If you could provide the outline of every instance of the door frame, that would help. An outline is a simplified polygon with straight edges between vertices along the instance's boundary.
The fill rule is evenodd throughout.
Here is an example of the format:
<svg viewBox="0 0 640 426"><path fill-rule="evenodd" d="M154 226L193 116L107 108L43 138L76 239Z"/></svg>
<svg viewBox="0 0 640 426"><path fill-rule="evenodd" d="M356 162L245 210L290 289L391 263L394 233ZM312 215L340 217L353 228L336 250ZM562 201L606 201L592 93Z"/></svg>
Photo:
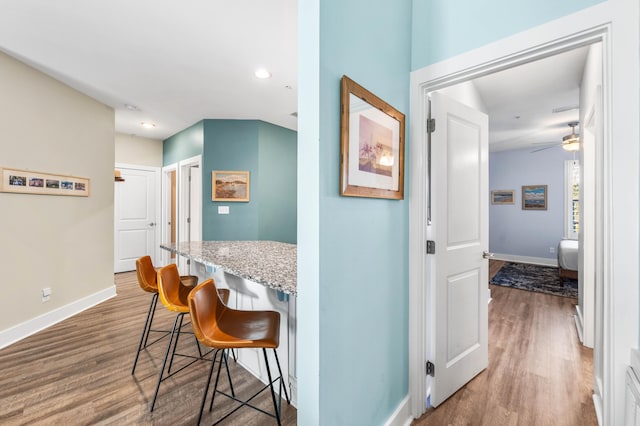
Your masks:
<svg viewBox="0 0 640 426"><path fill-rule="evenodd" d="M601 42L603 49L603 157L599 177L603 185L604 200L602 256L596 260L604 275L604 298L603 327L605 335L602 352L605 361L603 375L604 396L601 407L596 406L600 424L617 424L622 423L624 382L624 370L629 361L629 351L638 343L638 269L624 262L638 257L638 241L623 241L624 235L637 235L638 205L631 205L613 221L613 201L622 200L623 190L613 186L613 179L625 179L627 192L638 193L638 148L632 145L638 141L638 36L637 5L630 10L629 3L611 0L413 72L410 85L411 105L410 153L411 151L409 270L409 390L411 415L418 417L426 411L426 376L424 370L427 352L426 335L430 319L426 297L429 291L424 285L426 275L433 273L425 267L427 165L426 148L426 99L429 92L596 42ZM615 46L611 36L614 25L618 35ZM616 140L617 152L613 150L614 136L628 134ZM612 85L614 79L628 84ZM616 305L624 306L627 310L615 309ZM611 254L615 247L617 258ZM611 122L615 112L616 122Z"/></svg>
<svg viewBox="0 0 640 426"><path fill-rule="evenodd" d="M141 170L155 173L154 174L155 179L155 217L154 222L158 225L161 215L161 202L160 198L161 182L160 183L161 168L159 167L148 166L125 163L116 163L115 165L115 169L121 170L125 169L132 170ZM161 237L161 231L159 226L155 226L155 240L156 242L153 255L154 261L158 261L161 257L160 248L158 243ZM117 223L116 223L118 204L117 198L114 190L114 250L117 250Z"/></svg>
<svg viewBox="0 0 640 426"><path fill-rule="evenodd" d="M162 206L161 231L161 243L170 243L170 227L169 222L171 215L171 184L170 173L175 172L176 176L176 215L175 219L176 235L176 241L178 241L179 225L179 208L178 203L179 179L178 164L174 163L169 165L162 167L162 187L161 202ZM166 250L162 250L161 265L166 265L171 263L170 253Z"/></svg>

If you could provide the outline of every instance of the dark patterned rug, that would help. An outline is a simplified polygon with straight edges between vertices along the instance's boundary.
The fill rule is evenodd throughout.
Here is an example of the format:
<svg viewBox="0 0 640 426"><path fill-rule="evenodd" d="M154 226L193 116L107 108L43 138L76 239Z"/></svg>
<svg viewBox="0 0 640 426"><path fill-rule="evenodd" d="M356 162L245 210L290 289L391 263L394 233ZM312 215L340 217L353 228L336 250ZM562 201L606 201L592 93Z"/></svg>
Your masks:
<svg viewBox="0 0 640 426"><path fill-rule="evenodd" d="M578 281L573 279L560 278L558 268L528 264L506 262L490 282L491 284L544 293L565 297L574 298L578 298Z"/></svg>

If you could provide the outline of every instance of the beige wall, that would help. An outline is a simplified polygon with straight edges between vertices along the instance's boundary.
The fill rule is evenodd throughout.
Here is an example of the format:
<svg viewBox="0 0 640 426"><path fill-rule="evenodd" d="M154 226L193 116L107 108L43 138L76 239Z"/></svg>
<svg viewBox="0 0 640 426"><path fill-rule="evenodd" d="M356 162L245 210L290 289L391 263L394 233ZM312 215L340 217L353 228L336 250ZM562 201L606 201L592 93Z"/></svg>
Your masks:
<svg viewBox="0 0 640 426"><path fill-rule="evenodd" d="M115 138L115 162L135 165L155 167L162 167L162 158L163 146L161 140L152 139L131 135L116 133Z"/></svg>
<svg viewBox="0 0 640 426"><path fill-rule="evenodd" d="M114 219L113 206L114 110L0 52L0 166L90 178L90 197L78 197L0 193L0 284L2 288L2 308L0 312L0 332L105 289L113 287ZM46 303L41 302L41 289L45 287L52 287L51 299Z"/></svg>

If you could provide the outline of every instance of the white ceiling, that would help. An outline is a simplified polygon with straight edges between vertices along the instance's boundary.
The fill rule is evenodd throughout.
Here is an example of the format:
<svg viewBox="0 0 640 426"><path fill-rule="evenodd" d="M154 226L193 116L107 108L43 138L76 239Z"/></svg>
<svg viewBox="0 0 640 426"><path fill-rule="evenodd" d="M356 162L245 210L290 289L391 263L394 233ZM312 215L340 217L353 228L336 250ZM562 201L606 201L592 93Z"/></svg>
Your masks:
<svg viewBox="0 0 640 426"><path fill-rule="evenodd" d="M236 0L223 2L210 0L120 0L98 1L76 0L1 0L0 5L0 50L50 75L114 108L116 132L163 139L205 118L258 119L295 130L298 120L291 114L297 111L297 0ZM253 71L263 66L272 73L272 78L265 80L256 79ZM142 121L156 122L156 129L147 130L139 126ZM138 107L139 111L127 110L126 103Z"/></svg>
<svg viewBox="0 0 640 426"><path fill-rule="evenodd" d="M164 139L205 118L257 119L292 129L297 128L297 119L291 114L297 111L297 0L237 0L224 2L208 0L120 0L98 1L76 0L1 0L0 5L0 49L114 108L116 131L159 139ZM578 119L578 109L555 114L550 111L554 108L578 105L579 89L587 48L583 48L474 80L475 84L489 110L491 151L521 148L543 143L559 143L570 130L567 123ZM259 67L267 67L274 75L268 80L257 79L253 73ZM156 122L156 129L147 130L139 126L142 121ZM126 104L135 105L140 111L128 111Z"/></svg>
<svg viewBox="0 0 640 426"><path fill-rule="evenodd" d="M579 119L579 112L578 108L553 114L552 109L579 105L579 90L586 58L589 47L583 47L534 62L476 79L474 83L487 107L489 114L489 138L491 151L526 148L536 149L551 144L561 144L563 136L572 133L568 123Z"/></svg>

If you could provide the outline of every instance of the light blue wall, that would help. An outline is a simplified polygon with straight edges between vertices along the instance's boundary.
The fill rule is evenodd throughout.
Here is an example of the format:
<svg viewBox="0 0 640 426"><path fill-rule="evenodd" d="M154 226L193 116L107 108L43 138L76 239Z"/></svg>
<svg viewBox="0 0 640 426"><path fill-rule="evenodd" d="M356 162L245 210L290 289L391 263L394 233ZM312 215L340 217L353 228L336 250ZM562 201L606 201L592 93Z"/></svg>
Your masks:
<svg viewBox="0 0 640 426"><path fill-rule="evenodd" d="M258 240L258 230L259 201L261 196L260 189L257 183L259 164L258 158L259 140L259 121L231 120L204 120L204 127L203 188L203 240ZM250 171L250 202L213 202L211 198L212 184L212 170L221 171ZM226 215L218 215L217 210L219 205L229 206L230 214Z"/></svg>
<svg viewBox="0 0 640 426"><path fill-rule="evenodd" d="M549 252L550 247L556 248L564 233L564 161L573 159L573 155L557 147L533 153L528 149L514 150L491 153L489 159L489 190L515 190L515 203L511 205L489 205L489 248L491 252L502 254L554 259L557 255ZM547 185L547 211L522 210L522 199L521 188L525 185Z"/></svg>
<svg viewBox="0 0 640 426"><path fill-rule="evenodd" d="M413 0L412 49L412 70L415 70L534 27L602 2L604 0L540 0L536 1L524 0Z"/></svg>
<svg viewBox="0 0 640 426"><path fill-rule="evenodd" d="M176 163L182 160L203 154L203 143L204 139L203 128L203 120L193 125L170 137L163 142L163 166L165 166Z"/></svg>
<svg viewBox="0 0 640 426"><path fill-rule="evenodd" d="M269 240L296 243L297 222L296 171L297 133L291 130L260 121L250 120L206 120L199 122L163 141L163 164L168 165L198 155L202 155L202 240ZM234 170L250 172L250 202L212 202L212 174L213 170ZM219 205L229 206L230 215L219 215L217 211Z"/></svg>
<svg viewBox="0 0 640 426"><path fill-rule="evenodd" d="M297 243L297 135L294 131L264 122L259 122L259 170L257 184L260 195L260 201L258 223L258 240L272 240L293 243Z"/></svg>
<svg viewBox="0 0 640 426"><path fill-rule="evenodd" d="M313 227L314 236L307 229L299 242L300 252L311 253L318 242L319 260L317 272L320 280L299 281L301 334L313 330L315 318L306 318L306 307L314 315L313 301L301 294L307 291L319 297L318 329L319 341L303 338L299 347L300 400L299 423L307 425L376 425L384 423L408 393L408 200L400 201L346 197L339 196L340 130L340 79L344 73L407 115L409 110L410 39L411 1L355 1L323 0L319 5L319 47L312 35L302 36L301 59L319 67L320 73L303 74L308 64L301 64L301 93L310 97L300 97L300 111L316 115L319 125L303 122L300 131L299 192L319 209L319 217L306 220L301 212L300 221ZM307 9L318 5L314 3L303 5L299 27L310 32L318 25L313 16L306 17ZM303 262L298 277L304 277L317 265ZM319 109L302 103L313 102L319 98ZM312 52L319 48L319 63ZM318 399L310 401L315 391ZM305 178L306 171L313 175Z"/></svg>
<svg viewBox="0 0 640 426"><path fill-rule="evenodd" d="M297 215L296 192L297 185L296 178L296 132L261 121L249 120L204 120L203 191L203 240L271 240L296 243L296 219ZM250 202L212 202L212 170L250 171ZM217 210L220 205L229 206L230 215L218 215Z"/></svg>

